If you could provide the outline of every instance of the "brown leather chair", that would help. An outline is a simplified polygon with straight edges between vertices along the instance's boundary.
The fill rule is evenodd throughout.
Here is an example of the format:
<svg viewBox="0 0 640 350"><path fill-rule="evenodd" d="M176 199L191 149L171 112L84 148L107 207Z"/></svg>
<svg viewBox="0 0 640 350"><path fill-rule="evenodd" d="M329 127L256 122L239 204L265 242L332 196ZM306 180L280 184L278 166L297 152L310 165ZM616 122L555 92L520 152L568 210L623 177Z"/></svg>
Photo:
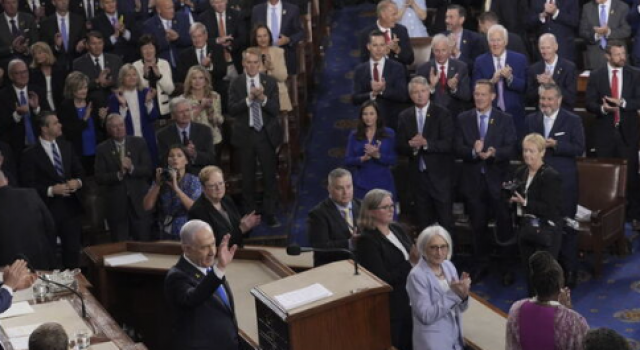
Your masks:
<svg viewBox="0 0 640 350"><path fill-rule="evenodd" d="M579 176L579 205L592 210L591 222L585 223L580 223L579 236L579 250L586 252L594 252L594 273L596 277L600 277L602 273L603 255L607 248L614 247L617 253L623 254L626 243L624 234L625 216L625 199L627 172L626 160L597 158L580 158L577 163Z"/></svg>

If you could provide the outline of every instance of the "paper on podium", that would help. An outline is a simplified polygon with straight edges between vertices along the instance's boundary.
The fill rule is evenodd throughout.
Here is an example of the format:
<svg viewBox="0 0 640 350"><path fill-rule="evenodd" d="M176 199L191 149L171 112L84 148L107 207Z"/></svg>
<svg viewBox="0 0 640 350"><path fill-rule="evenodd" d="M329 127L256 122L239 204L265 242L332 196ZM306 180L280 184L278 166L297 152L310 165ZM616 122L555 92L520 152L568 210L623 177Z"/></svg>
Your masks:
<svg viewBox="0 0 640 350"><path fill-rule="evenodd" d="M144 254L138 253L129 254L107 257L106 256L103 263L107 266L119 266L123 265L134 264L140 262L147 261L148 259Z"/></svg>
<svg viewBox="0 0 640 350"><path fill-rule="evenodd" d="M274 297L286 310L290 310L331 296L334 294L318 282L307 287L274 296Z"/></svg>
<svg viewBox="0 0 640 350"><path fill-rule="evenodd" d="M34 312L33 308L25 301L21 301L23 302L13 303L9 309L4 312L0 314L0 319L2 319L14 317L29 314Z"/></svg>
<svg viewBox="0 0 640 350"><path fill-rule="evenodd" d="M14 350L28 350L29 338L28 336L24 336L26 337L10 338L10 340L11 344Z"/></svg>
<svg viewBox="0 0 640 350"><path fill-rule="evenodd" d="M28 327L36 324L48 322L56 322L62 325L67 334L72 334L81 329L87 329L92 336L90 328L78 314L68 300L59 300L41 304L32 305L34 312L26 315L4 319L1 325L4 330L19 327Z"/></svg>
<svg viewBox="0 0 640 350"><path fill-rule="evenodd" d="M92 350L118 350L119 348L112 342L104 342L106 343L92 344L90 348Z"/></svg>

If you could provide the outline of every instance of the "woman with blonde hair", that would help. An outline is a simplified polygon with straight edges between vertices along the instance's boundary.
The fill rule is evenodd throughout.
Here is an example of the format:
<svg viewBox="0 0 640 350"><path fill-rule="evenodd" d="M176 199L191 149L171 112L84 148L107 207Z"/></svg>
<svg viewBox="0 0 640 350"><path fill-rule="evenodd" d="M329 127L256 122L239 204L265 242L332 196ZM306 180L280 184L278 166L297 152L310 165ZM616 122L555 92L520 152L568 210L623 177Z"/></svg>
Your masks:
<svg viewBox="0 0 640 350"><path fill-rule="evenodd" d="M32 44L30 48L33 59L29 66L30 68L29 82L34 85L39 86L45 89L47 103L51 111L56 111L63 99L63 92L65 84L65 71L56 64L56 59L49 45L41 40Z"/></svg>
<svg viewBox="0 0 640 350"><path fill-rule="evenodd" d="M184 83L184 90L183 97L190 103L191 111L191 120L208 126L212 129L213 135L213 144L218 145L222 140L222 134L219 126L224 122L221 109L221 98L219 94L212 89L212 83L210 74L203 66L192 66L188 71Z"/></svg>

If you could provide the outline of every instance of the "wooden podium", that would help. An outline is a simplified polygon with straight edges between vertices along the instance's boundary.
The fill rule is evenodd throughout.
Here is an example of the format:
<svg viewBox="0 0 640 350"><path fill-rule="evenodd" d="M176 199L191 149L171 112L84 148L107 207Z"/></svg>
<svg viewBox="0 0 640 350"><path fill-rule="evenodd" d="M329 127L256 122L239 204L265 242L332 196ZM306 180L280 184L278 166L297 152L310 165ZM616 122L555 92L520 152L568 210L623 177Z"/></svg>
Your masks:
<svg viewBox="0 0 640 350"><path fill-rule="evenodd" d="M391 291L391 287L361 267L359 275L354 275L353 261L339 261L310 270L253 288L251 292L255 298L258 323L258 339L262 350L386 350L391 348L388 293ZM334 294L332 296L289 310L276 301L275 296L309 286L318 282Z"/></svg>

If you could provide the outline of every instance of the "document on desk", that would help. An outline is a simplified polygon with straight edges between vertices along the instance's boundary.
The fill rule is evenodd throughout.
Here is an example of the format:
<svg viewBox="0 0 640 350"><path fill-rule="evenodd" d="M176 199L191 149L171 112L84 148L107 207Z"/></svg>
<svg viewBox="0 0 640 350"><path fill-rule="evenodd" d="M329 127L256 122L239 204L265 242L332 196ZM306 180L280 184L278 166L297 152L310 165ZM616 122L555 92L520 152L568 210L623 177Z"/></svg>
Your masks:
<svg viewBox="0 0 640 350"><path fill-rule="evenodd" d="M296 290L278 295L275 296L276 301L282 305L286 310L290 310L331 296L334 294L318 282L307 287Z"/></svg>
<svg viewBox="0 0 640 350"><path fill-rule="evenodd" d="M112 267L125 265L134 264L140 262L147 261L148 259L144 254L138 253L131 253L133 254L128 254L106 257L104 258L104 262L106 266L112 266Z"/></svg>
<svg viewBox="0 0 640 350"><path fill-rule="evenodd" d="M14 350L28 350L29 346L29 336L23 336L25 337L10 338L10 341L12 346Z"/></svg>
<svg viewBox="0 0 640 350"><path fill-rule="evenodd" d="M0 319L2 319L14 317L29 314L34 312L33 308L25 301L21 301L23 302L13 303L9 309L4 312L0 314Z"/></svg>

